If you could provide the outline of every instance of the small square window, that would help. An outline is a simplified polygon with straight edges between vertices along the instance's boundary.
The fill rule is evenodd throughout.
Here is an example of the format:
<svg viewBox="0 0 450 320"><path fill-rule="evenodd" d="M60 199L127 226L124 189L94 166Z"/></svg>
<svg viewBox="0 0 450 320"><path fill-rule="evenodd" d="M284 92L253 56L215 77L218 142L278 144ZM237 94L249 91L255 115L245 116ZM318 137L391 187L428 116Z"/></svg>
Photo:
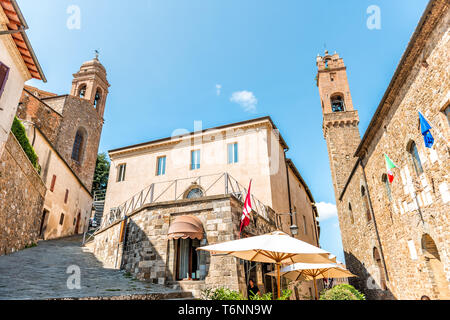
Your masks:
<svg viewBox="0 0 450 320"><path fill-rule="evenodd" d="M333 83L335 81L336 77L336 73L330 73L330 79Z"/></svg>

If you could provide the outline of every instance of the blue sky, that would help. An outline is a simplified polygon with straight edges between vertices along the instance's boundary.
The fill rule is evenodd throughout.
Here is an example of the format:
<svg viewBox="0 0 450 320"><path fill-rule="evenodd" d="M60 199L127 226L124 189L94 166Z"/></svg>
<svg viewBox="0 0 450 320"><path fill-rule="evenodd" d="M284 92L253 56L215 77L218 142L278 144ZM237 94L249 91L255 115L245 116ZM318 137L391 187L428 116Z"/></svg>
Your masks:
<svg viewBox="0 0 450 320"><path fill-rule="evenodd" d="M94 49L100 50L100 59L107 69L111 86L106 108L104 129L100 148L101 152L115 148L168 136L178 127L193 131L194 121L201 120L205 128L267 115L271 116L290 148L288 156L292 158L309 186L317 202L335 204L326 146L322 132L322 118L319 94L314 80L316 73L315 59L318 53L323 54L325 46L331 52L337 51L346 62L353 101L360 114L360 132L364 133L383 95L412 34L428 1L424 0L321 0L315 1L285 0L280 1L256 0L136 0L132 1L102 0L91 1L87 0L18 0L19 4L30 27L28 34L48 80L47 85L33 80L29 84L61 95L70 92L72 76L83 62L92 58ZM323 206L327 213L321 222L322 231L321 240L322 247L333 252L343 261L343 257L338 222L331 206ZM381 9L381 30L368 30L366 23L368 18L367 7L375 5ZM67 21L71 15L66 12L71 5L77 5L81 12L80 29L68 29Z"/></svg>

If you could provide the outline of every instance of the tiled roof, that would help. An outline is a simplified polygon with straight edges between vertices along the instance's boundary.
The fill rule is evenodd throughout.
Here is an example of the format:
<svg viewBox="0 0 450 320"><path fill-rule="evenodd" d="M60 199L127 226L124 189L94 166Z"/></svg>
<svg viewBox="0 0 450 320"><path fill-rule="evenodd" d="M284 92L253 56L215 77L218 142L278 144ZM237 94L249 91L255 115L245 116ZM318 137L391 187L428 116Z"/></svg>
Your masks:
<svg viewBox="0 0 450 320"><path fill-rule="evenodd" d="M32 47L25 32L28 27L26 22L15 0L0 0L0 5L2 8L9 21L6 25L7 25L8 31L12 31L21 30L20 32L12 33L11 35L21 55L24 62L33 78L46 82L45 76L35 55Z"/></svg>

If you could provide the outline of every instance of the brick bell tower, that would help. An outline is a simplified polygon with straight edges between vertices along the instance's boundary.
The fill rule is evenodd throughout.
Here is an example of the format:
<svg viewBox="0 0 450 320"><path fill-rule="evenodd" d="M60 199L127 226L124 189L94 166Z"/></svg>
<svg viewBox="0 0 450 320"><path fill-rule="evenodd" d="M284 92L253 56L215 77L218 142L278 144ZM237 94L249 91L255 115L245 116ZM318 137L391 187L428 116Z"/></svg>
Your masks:
<svg viewBox="0 0 450 320"><path fill-rule="evenodd" d="M89 61L85 62L77 73L73 74L73 79L72 84L71 95L80 97L90 102L96 109L100 117L103 118L108 92L110 85L107 80L107 75L105 67L100 62L98 58L98 54L97 52L95 58Z"/></svg>
<svg viewBox="0 0 450 320"><path fill-rule="evenodd" d="M348 82L346 68L343 59L336 53L331 55L325 50L325 56L317 56L317 66L318 70L317 79L317 84L320 94L323 117L323 129L324 137L327 143L334 190L337 201L349 177L355 163L354 154L361 140L360 134L358 126L359 122L358 112L354 110Z"/></svg>

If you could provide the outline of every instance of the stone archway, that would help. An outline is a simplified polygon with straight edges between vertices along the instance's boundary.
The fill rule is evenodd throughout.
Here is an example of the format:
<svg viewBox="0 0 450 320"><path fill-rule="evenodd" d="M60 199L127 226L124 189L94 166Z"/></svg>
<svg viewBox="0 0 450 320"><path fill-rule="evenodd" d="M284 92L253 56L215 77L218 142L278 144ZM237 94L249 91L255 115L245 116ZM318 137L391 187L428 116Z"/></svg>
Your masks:
<svg viewBox="0 0 450 320"><path fill-rule="evenodd" d="M429 273L431 281L433 285L433 290L436 295L438 299L446 300L450 299L449 284L446 278L443 265L436 244L429 234L424 234L422 237L422 248L424 257Z"/></svg>

